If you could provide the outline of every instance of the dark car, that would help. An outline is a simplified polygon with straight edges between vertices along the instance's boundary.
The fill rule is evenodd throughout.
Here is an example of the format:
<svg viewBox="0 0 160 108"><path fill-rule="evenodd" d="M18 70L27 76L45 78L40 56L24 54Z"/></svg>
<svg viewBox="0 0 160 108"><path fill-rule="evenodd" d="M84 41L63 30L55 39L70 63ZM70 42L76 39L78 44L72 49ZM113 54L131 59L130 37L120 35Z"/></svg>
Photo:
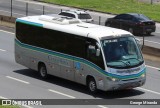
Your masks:
<svg viewBox="0 0 160 108"><path fill-rule="evenodd" d="M122 29L126 30L134 34L145 34L149 35L153 32L155 32L156 26L155 27L155 22L144 15L143 14L133 13L128 13L124 14L120 14L112 18L108 18L105 23L105 26L108 26Z"/></svg>

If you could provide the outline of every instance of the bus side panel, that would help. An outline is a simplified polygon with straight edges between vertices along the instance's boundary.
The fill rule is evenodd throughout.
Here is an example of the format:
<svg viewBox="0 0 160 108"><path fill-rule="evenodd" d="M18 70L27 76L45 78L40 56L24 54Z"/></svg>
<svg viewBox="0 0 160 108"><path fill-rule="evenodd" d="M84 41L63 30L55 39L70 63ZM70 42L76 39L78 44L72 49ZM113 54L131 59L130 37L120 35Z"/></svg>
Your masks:
<svg viewBox="0 0 160 108"><path fill-rule="evenodd" d="M61 69L60 73L62 78L67 79L73 81L74 81L74 77L73 64L73 60L63 59L61 59L60 63Z"/></svg>
<svg viewBox="0 0 160 108"><path fill-rule="evenodd" d="M48 70L51 75L56 75L54 76L62 77L62 79L64 75L62 73L61 75L61 70L62 66L61 68L61 63L63 60L63 59L57 56L53 55L49 55L48 58Z"/></svg>
<svg viewBox="0 0 160 108"><path fill-rule="evenodd" d="M60 76L60 66L56 61L56 57L48 52L50 50L44 49L43 49L36 47L38 48L34 48L34 51L29 51L30 53L29 52L30 60L30 68L36 70L38 70L38 64L40 63L44 63L47 69L47 73L51 75L58 76Z"/></svg>
<svg viewBox="0 0 160 108"><path fill-rule="evenodd" d="M106 79L105 81L105 75L104 75L99 71L103 71L101 70L96 69L97 66L94 66L87 63L89 65L84 65L84 71L86 78L87 81L87 76L91 76L95 79L96 83L98 89L102 90L106 90L105 89L106 81L105 83Z"/></svg>
<svg viewBox="0 0 160 108"><path fill-rule="evenodd" d="M75 61L74 63L75 71L75 81L81 84L86 85L87 83L87 76L93 77L95 79L97 86L97 88L101 90L105 90L105 75L104 75L101 73L96 69L96 64L95 66L90 62L84 59L85 60L80 60L83 62L79 62Z"/></svg>
<svg viewBox="0 0 160 108"><path fill-rule="evenodd" d="M75 77L75 81L78 83L85 85L86 85L86 74L84 64L80 62L75 61L74 64Z"/></svg>
<svg viewBox="0 0 160 108"><path fill-rule="evenodd" d="M22 43L17 40L15 40L15 58L16 62L29 68L34 70L38 71L38 63L42 62L43 63L46 65L48 73L49 74L57 76L60 76L60 65L53 62L54 61L52 57L51 59L52 56L47 53L46 50L42 50L42 49L37 47L25 44Z"/></svg>
<svg viewBox="0 0 160 108"><path fill-rule="evenodd" d="M26 50L20 46L16 44L15 45L15 61L18 63L27 67L30 67L29 62L29 58L27 54L27 50Z"/></svg>
<svg viewBox="0 0 160 108"><path fill-rule="evenodd" d="M48 70L49 70L51 75L55 75L60 77L66 79L73 81L74 81L74 72L73 68L74 70L73 63L73 57L68 55L56 52L55 53L57 54L49 55L48 58Z"/></svg>

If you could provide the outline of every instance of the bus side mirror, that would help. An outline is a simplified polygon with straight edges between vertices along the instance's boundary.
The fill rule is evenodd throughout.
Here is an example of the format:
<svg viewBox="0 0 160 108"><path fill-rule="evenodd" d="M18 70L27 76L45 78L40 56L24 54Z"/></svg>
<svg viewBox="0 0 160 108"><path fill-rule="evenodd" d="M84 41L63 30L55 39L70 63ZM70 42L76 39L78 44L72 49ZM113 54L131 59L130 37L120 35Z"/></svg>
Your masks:
<svg viewBox="0 0 160 108"><path fill-rule="evenodd" d="M97 48L96 51L96 55L97 57L100 56L100 47L99 43L96 43Z"/></svg>
<svg viewBox="0 0 160 108"><path fill-rule="evenodd" d="M97 49L96 52L96 56L100 56L100 49Z"/></svg>
<svg viewBox="0 0 160 108"><path fill-rule="evenodd" d="M136 39L138 45L141 50L142 48L142 44L140 40L138 39Z"/></svg>

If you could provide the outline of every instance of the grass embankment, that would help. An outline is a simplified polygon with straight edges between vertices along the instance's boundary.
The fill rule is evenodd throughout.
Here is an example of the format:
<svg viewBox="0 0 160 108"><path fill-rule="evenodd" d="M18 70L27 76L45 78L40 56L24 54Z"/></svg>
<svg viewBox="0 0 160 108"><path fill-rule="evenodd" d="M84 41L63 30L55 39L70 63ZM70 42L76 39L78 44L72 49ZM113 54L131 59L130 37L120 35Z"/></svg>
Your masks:
<svg viewBox="0 0 160 108"><path fill-rule="evenodd" d="M17 106L1 106L0 104L0 108L21 108Z"/></svg>
<svg viewBox="0 0 160 108"><path fill-rule="evenodd" d="M21 108L19 106L15 105L16 106L12 105L3 105L2 107L2 99L0 97L0 108Z"/></svg>
<svg viewBox="0 0 160 108"><path fill-rule="evenodd" d="M139 0L40 0L43 1L51 3L59 4L61 5L72 6L81 8L94 10L99 11L111 13L116 14L132 12L140 13L144 14L154 20L159 21L160 21L160 4L153 4L153 5L145 3L139 2L137 1Z"/></svg>

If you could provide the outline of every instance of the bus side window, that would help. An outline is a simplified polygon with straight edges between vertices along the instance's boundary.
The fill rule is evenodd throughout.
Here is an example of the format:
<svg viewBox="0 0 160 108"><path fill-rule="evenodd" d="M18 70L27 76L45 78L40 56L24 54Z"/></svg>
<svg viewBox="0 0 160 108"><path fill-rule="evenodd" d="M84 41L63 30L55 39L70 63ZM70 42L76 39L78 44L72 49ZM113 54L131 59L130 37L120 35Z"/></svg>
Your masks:
<svg viewBox="0 0 160 108"><path fill-rule="evenodd" d="M103 69L104 69L104 65L103 58L101 52L101 51L97 45L95 44L97 43L91 43L93 44L89 44L87 47L87 57L86 55L87 60L88 60L97 65Z"/></svg>

